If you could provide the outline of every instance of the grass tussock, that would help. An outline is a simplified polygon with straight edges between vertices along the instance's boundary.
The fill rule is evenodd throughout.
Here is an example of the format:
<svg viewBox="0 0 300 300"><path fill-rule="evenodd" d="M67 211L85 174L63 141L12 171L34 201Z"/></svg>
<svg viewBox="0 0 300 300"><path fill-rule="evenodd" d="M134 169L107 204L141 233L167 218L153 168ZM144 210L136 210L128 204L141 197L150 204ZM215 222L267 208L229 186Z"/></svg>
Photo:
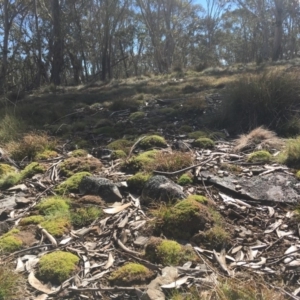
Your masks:
<svg viewBox="0 0 300 300"><path fill-rule="evenodd" d="M271 129L275 129L282 134L287 134L288 130L286 124L295 113L293 110L297 109L300 103L300 93L299 78L298 74L292 73L287 73L277 70L272 71L259 74L241 76L226 89L223 94L224 98L223 102L213 122L218 122L220 126L224 126L228 129L235 132L242 132L260 126L264 125Z"/></svg>
<svg viewBox="0 0 300 300"><path fill-rule="evenodd" d="M296 137L298 138L287 140L285 147L285 149L278 155L277 160L280 163L285 164L289 167L297 169L300 168L300 137Z"/></svg>
<svg viewBox="0 0 300 300"><path fill-rule="evenodd" d="M261 126L257 128L256 128L248 133L249 134L244 134L240 135L238 139L235 140L235 145L234 149L236 152L248 150L260 150L265 149L263 150L280 149L283 145L283 141L279 138L277 137L276 133Z"/></svg>
<svg viewBox="0 0 300 300"><path fill-rule="evenodd" d="M42 153L46 150L54 150L56 143L56 141L44 133L35 133L31 132L26 134L18 141L12 141L5 145L12 158L16 160L23 160L25 157L27 160L31 160L36 157L38 153Z"/></svg>
<svg viewBox="0 0 300 300"><path fill-rule="evenodd" d="M0 139L1 143L6 143L18 138L19 134L21 133L24 128L24 124L16 117L13 114L7 113L1 118L0 125Z"/></svg>

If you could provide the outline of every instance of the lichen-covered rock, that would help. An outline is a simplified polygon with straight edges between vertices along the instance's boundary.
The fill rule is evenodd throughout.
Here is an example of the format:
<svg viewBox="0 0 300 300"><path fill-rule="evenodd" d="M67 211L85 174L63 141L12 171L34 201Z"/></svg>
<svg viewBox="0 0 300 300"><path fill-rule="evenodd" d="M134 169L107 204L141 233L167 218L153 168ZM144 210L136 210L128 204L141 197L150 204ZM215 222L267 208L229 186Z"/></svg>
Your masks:
<svg viewBox="0 0 300 300"><path fill-rule="evenodd" d="M147 204L149 202L161 201L168 202L176 200L184 199L186 196L181 186L178 185L171 180L164 176L157 175L150 178L146 183L143 189L142 194L141 201L143 204Z"/></svg>
<svg viewBox="0 0 300 300"><path fill-rule="evenodd" d="M81 194L97 195L101 197L104 201L108 202L112 202L119 201L123 198L118 188L118 185L112 181L108 179L100 177L93 176L89 176L84 178L83 179L79 185L79 190Z"/></svg>

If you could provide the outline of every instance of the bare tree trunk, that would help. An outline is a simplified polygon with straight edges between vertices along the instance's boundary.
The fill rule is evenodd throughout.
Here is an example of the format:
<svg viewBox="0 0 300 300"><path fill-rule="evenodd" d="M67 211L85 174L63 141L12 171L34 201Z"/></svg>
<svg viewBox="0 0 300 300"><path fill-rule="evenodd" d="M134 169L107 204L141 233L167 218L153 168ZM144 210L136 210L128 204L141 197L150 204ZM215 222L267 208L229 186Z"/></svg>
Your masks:
<svg viewBox="0 0 300 300"><path fill-rule="evenodd" d="M52 0L52 11L53 33L53 52L52 63L51 78L51 82L55 84L56 85L60 85L61 83L61 78L60 78L63 67L63 43L61 31L60 7L59 1L60 0Z"/></svg>
<svg viewBox="0 0 300 300"><path fill-rule="evenodd" d="M42 70L43 66L42 65L42 58L41 41L40 32L38 22L37 2L37 1L38 0L34 0L34 8L35 24L37 37L37 41L38 59L38 70L36 80L36 84L38 88L40 86Z"/></svg>
<svg viewBox="0 0 300 300"><path fill-rule="evenodd" d="M275 24L274 43L273 48L272 59L273 61L277 61L280 57L282 52L282 41L283 27L282 29L283 21L283 1L281 0L274 0L275 8Z"/></svg>
<svg viewBox="0 0 300 300"><path fill-rule="evenodd" d="M4 31L2 53L2 63L0 75L0 90L2 90L3 89L5 85L6 77L8 62L8 40L10 28L8 12L8 0L4 0L3 6L4 20Z"/></svg>

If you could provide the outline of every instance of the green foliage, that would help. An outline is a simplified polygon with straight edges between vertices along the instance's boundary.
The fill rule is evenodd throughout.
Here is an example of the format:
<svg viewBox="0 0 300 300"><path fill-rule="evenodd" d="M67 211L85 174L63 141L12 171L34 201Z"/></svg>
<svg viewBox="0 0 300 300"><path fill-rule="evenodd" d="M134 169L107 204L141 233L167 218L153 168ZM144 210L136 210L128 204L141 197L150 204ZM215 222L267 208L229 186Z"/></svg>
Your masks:
<svg viewBox="0 0 300 300"><path fill-rule="evenodd" d="M50 215L46 216L45 221L41 222L40 225L45 229L52 235L55 237L60 237L62 236L70 230L71 224L69 213L67 213L63 215L57 212L53 215Z"/></svg>
<svg viewBox="0 0 300 300"><path fill-rule="evenodd" d="M220 126L225 126L229 130L245 132L249 130L249 127L254 128L265 124L269 129L274 129L280 132L295 113L293 110L300 102L300 88L298 75L277 70L270 72L266 72L262 74L246 75L240 76L238 80L232 83L224 92L224 99L216 117L211 121L214 123L218 122Z"/></svg>
<svg viewBox="0 0 300 300"><path fill-rule="evenodd" d="M195 131L188 134L188 136L189 138L194 139L203 138L207 137L207 133L203 131Z"/></svg>
<svg viewBox="0 0 300 300"><path fill-rule="evenodd" d="M128 263L114 271L109 278L109 282L110 281L117 285L122 285L122 284L126 286L128 285L137 284L144 282L146 282L154 276L153 272L149 270L149 269L142 265L137 263Z"/></svg>
<svg viewBox="0 0 300 300"><path fill-rule="evenodd" d="M181 175L179 179L177 181L178 184L183 186L193 183L193 181L192 177L188 174L185 174Z"/></svg>
<svg viewBox="0 0 300 300"><path fill-rule="evenodd" d="M17 235L19 232L19 230L17 229L13 229L11 230L0 237L0 251L6 253L10 253L14 252L18 250L22 247L22 243L23 244L21 240Z"/></svg>
<svg viewBox="0 0 300 300"><path fill-rule="evenodd" d="M58 212L62 214L62 215L68 212L70 207L70 199L57 196L53 196L55 197L50 197L43 200L38 204L37 203L36 207L39 211L41 213L44 215L49 215L58 213Z"/></svg>
<svg viewBox="0 0 300 300"><path fill-rule="evenodd" d="M163 148L167 147L167 144L164 138L160 136L156 135L152 135L148 136L142 140L141 140L139 144L141 148L146 149L152 148L155 147L159 147Z"/></svg>
<svg viewBox="0 0 300 300"><path fill-rule="evenodd" d="M44 281L59 284L69 278L76 269L76 265L79 263L79 258L75 255L71 253L61 251L57 251L45 255L41 257L39 263L39 267L37 275Z"/></svg>
<svg viewBox="0 0 300 300"><path fill-rule="evenodd" d="M202 204L208 204L208 200L205 196L193 194L191 196L190 194L187 198L187 200L194 201L198 202Z"/></svg>
<svg viewBox="0 0 300 300"><path fill-rule="evenodd" d="M50 159L56 157L57 157L58 153L56 151L52 150L44 150L43 152L39 153L37 153L36 157L35 155L35 159L40 160L45 160Z"/></svg>
<svg viewBox="0 0 300 300"><path fill-rule="evenodd" d="M1 266L0 271L0 300L10 300L21 299L25 299L24 291L25 289L25 281L22 276L22 275L17 273L13 270L5 266Z"/></svg>
<svg viewBox="0 0 300 300"><path fill-rule="evenodd" d="M129 118L131 121L135 121L143 119L145 117L145 113L143 112L136 112L132 113L129 117Z"/></svg>
<svg viewBox="0 0 300 300"><path fill-rule="evenodd" d="M290 139L286 142L286 146L284 150L278 155L277 160L280 163L285 164L290 167L295 168L300 168L300 137L295 138L297 139Z"/></svg>
<svg viewBox="0 0 300 300"><path fill-rule="evenodd" d="M45 167L36 162L33 162L26 166L24 170L22 170L20 174L22 179L29 178L30 178L36 174L45 172Z"/></svg>
<svg viewBox="0 0 300 300"><path fill-rule="evenodd" d="M88 152L86 150L80 149L79 149L72 151L71 156L72 157L83 157L87 156Z"/></svg>
<svg viewBox="0 0 300 300"><path fill-rule="evenodd" d="M129 189L137 193L141 191L143 188L145 184L151 176L150 174L141 172L138 172L127 180L127 182Z"/></svg>
<svg viewBox="0 0 300 300"><path fill-rule="evenodd" d="M212 249L218 249L226 244L230 241L230 234L222 227L218 225L217 225L215 226L214 226L210 229L208 231L204 232L203 239Z"/></svg>
<svg viewBox="0 0 300 300"><path fill-rule="evenodd" d="M87 226L89 225L95 220L103 214L103 212L100 208L93 206L89 207L84 207L75 209L75 211L71 212L71 221L74 226L79 227Z"/></svg>
<svg viewBox="0 0 300 300"><path fill-rule="evenodd" d="M214 141L208 138L200 138L196 139L193 143L193 146L206 149L213 148L214 146Z"/></svg>
<svg viewBox="0 0 300 300"><path fill-rule="evenodd" d="M27 217L21 219L19 223L22 226L32 224L39 224L45 220L45 217L40 215L35 215Z"/></svg>
<svg viewBox="0 0 300 300"><path fill-rule="evenodd" d="M6 189L15 185L21 180L21 175L19 173L13 172L15 173L9 173L3 176L1 176L0 181L0 189Z"/></svg>
<svg viewBox="0 0 300 300"><path fill-rule="evenodd" d="M266 163L271 161L272 160L272 156L269 152L264 150L259 150L261 151L258 151L251 153L248 157L247 161L253 163Z"/></svg>
<svg viewBox="0 0 300 300"><path fill-rule="evenodd" d="M297 171L296 175L295 175L298 180L300 180L300 171Z"/></svg>
<svg viewBox="0 0 300 300"><path fill-rule="evenodd" d="M133 142L125 139L120 139L112 142L107 145L107 148L111 150L123 150L127 155L129 152L130 148L133 144Z"/></svg>
<svg viewBox="0 0 300 300"><path fill-rule="evenodd" d="M91 174L87 172L80 172L73 175L69 178L56 187L55 190L58 194L67 194L73 192L77 192L78 190L79 185L82 179L87 176L91 176Z"/></svg>
<svg viewBox="0 0 300 300"><path fill-rule="evenodd" d="M136 156L131 158L123 164L123 168L127 170L136 171L145 169L149 169L149 168L154 161L158 152L157 150L152 150L144 152Z"/></svg>
<svg viewBox="0 0 300 300"><path fill-rule="evenodd" d="M5 113L3 117L3 115L1 115L0 128L0 139L1 143L5 143L9 142L13 140L16 140L25 128L23 122L12 113Z"/></svg>
<svg viewBox="0 0 300 300"><path fill-rule="evenodd" d="M4 174L5 175L6 175L10 173L16 172L15 168L7 164L0 164L0 178L2 178Z"/></svg>
<svg viewBox="0 0 300 300"><path fill-rule="evenodd" d="M191 126L187 125L184 125L180 127L179 130L180 132L187 133L191 133L193 129Z"/></svg>
<svg viewBox="0 0 300 300"><path fill-rule="evenodd" d="M126 158L127 156L127 154L122 150L116 150L112 152L111 158L114 159L119 159Z"/></svg>

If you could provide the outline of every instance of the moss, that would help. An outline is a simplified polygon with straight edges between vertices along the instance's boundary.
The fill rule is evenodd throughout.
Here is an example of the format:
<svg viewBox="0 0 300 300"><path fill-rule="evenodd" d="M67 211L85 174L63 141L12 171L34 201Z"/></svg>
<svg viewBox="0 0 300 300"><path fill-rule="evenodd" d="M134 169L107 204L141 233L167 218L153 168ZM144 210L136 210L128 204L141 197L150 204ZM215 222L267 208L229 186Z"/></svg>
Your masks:
<svg viewBox="0 0 300 300"><path fill-rule="evenodd" d="M0 177L3 177L1 176L6 175L10 173L16 172L15 168L7 164L0 164Z"/></svg>
<svg viewBox="0 0 300 300"><path fill-rule="evenodd" d="M67 159L59 165L61 172L61 174L68 177L74 175L75 173L82 172L95 172L100 171L102 167L102 163L96 158L92 157L86 157L88 156L84 157L72 157Z"/></svg>
<svg viewBox="0 0 300 300"><path fill-rule="evenodd" d="M181 175L179 179L177 181L178 184L183 186L189 184L193 183L193 181L192 177L188 174L184 174L182 175Z"/></svg>
<svg viewBox="0 0 300 300"><path fill-rule="evenodd" d="M80 149L76 149L78 150L74 150L72 151L70 156L73 157L83 157L87 156L88 152L86 150Z"/></svg>
<svg viewBox="0 0 300 300"><path fill-rule="evenodd" d="M40 160L45 160L50 159L56 157L57 157L58 153L56 151L52 150L44 150L43 152L39 153L37 153L36 157L35 155L35 159Z"/></svg>
<svg viewBox="0 0 300 300"><path fill-rule="evenodd" d="M71 229L71 224L69 214L64 215L66 216L56 215L50 216L45 219L45 221L41 222L40 225L45 229L52 235L55 237L60 237L69 232L70 227Z"/></svg>
<svg viewBox="0 0 300 300"><path fill-rule="evenodd" d="M0 189L6 189L15 185L22 179L20 174L15 172L13 173L9 173L0 178Z"/></svg>
<svg viewBox="0 0 300 300"><path fill-rule="evenodd" d="M58 194L65 194L73 192L77 192L78 190L79 185L82 179L87 176L91 176L91 174L87 172L80 172L73 175L69 178L56 187L55 190Z"/></svg>
<svg viewBox="0 0 300 300"><path fill-rule="evenodd" d="M77 227L81 227L90 225L91 223L103 214L103 212L100 208L93 206L89 207L86 207L78 208L74 211L71 214L71 219L72 225L76 226Z"/></svg>
<svg viewBox="0 0 300 300"><path fill-rule="evenodd" d="M272 160L272 156L268 151L260 150L262 151L257 151L250 154L247 160L248 162L257 163L266 163L271 161Z"/></svg>
<svg viewBox="0 0 300 300"><path fill-rule="evenodd" d="M289 139L286 143L285 149L280 153L276 159L279 163L285 164L290 167L293 168L300 168L300 137L295 138L297 139Z"/></svg>
<svg viewBox="0 0 300 300"><path fill-rule="evenodd" d="M151 165L154 161L158 152L157 150L151 150L142 153L130 159L126 162L123 164L123 168L127 170L136 171L140 170L145 169Z"/></svg>
<svg viewBox="0 0 300 300"><path fill-rule="evenodd" d="M122 150L115 150L114 152L113 150L111 157L113 160L118 159L126 158L127 156L127 154Z"/></svg>
<svg viewBox="0 0 300 300"><path fill-rule="evenodd" d="M298 171L295 176L296 176L297 179L300 180L300 171Z"/></svg>
<svg viewBox="0 0 300 300"><path fill-rule="evenodd" d="M45 220L45 218L43 216L39 215L35 215L27 217L21 219L21 222L20 220L19 225L24 226L24 225L35 224L39 224Z"/></svg>
<svg viewBox="0 0 300 300"><path fill-rule="evenodd" d="M158 220L155 226L157 231L162 231L168 237L176 238L181 239L188 239L200 230L204 230L207 224L213 224L214 222L213 216L211 212L213 204L209 201L206 202L206 204L200 202L193 199L187 199L180 201L172 207L162 207L158 210L153 212L155 216L157 216Z"/></svg>
<svg viewBox="0 0 300 300"><path fill-rule="evenodd" d="M136 112L132 113L129 117L129 118L131 121L135 121L140 120L144 118L145 114L144 112Z"/></svg>
<svg viewBox="0 0 300 300"><path fill-rule="evenodd" d="M167 144L164 138L160 136L156 135L152 135L148 136L142 140L141 140L139 144L141 148L146 149L152 148L155 147L160 147L164 148L167 147Z"/></svg>
<svg viewBox="0 0 300 300"><path fill-rule="evenodd" d="M214 146L214 141L208 138L200 138L196 139L193 143L193 146L206 149L213 148Z"/></svg>
<svg viewBox="0 0 300 300"><path fill-rule="evenodd" d="M21 299L25 299L25 281L22 276L21 274L17 274L14 270L10 269L6 266L1 266L0 271L0 300L8 300Z"/></svg>
<svg viewBox="0 0 300 300"><path fill-rule="evenodd" d="M215 226L214 226L203 234L203 238L202 240L206 242L212 250L213 249L220 249L220 247L222 247L230 241L230 235L228 231L227 231L222 227L218 225L217 225Z"/></svg>
<svg viewBox="0 0 300 300"><path fill-rule="evenodd" d="M115 141L114 141L108 144L107 147L108 149L113 150L123 150L127 155L129 152L130 148L133 144L133 142L125 139L120 139Z"/></svg>
<svg viewBox="0 0 300 300"><path fill-rule="evenodd" d="M207 137L207 133L203 131L195 131L188 134L188 136L189 138L194 139L202 138Z"/></svg>
<svg viewBox="0 0 300 300"><path fill-rule="evenodd" d="M22 179L27 178L29 178L35 175L36 174L40 173L44 173L46 169L45 168L45 167L36 162L33 162L26 166L24 170L22 170L20 174Z"/></svg>
<svg viewBox="0 0 300 300"><path fill-rule="evenodd" d="M209 202L209 201L205 196L199 195L189 195L187 198L187 200L196 201L203 204L208 204Z"/></svg>
<svg viewBox="0 0 300 300"><path fill-rule="evenodd" d="M59 284L69 278L76 269L76 265L79 263L79 258L74 254L62 251L57 251L45 255L40 258L38 271L37 275L45 282L50 282L54 283Z"/></svg>
<svg viewBox="0 0 300 300"><path fill-rule="evenodd" d="M108 119L101 119L99 120L98 120L95 126L97 128L103 127L112 126L114 125L112 121Z"/></svg>
<svg viewBox="0 0 300 300"><path fill-rule="evenodd" d="M188 133L192 132L193 128L191 126L187 125L184 125L179 128L179 132Z"/></svg>
<svg viewBox="0 0 300 300"><path fill-rule="evenodd" d="M41 213L44 215L47 215L59 213L63 214L68 212L70 207L69 203L70 203L69 199L57 196L52 197L48 198L47 198L41 201L40 203L36 205L36 207L39 211Z"/></svg>
<svg viewBox="0 0 300 300"><path fill-rule="evenodd" d="M127 180L127 183L130 190L136 192L136 193L141 192L144 186L147 181L151 176L150 174L141 172L138 172Z"/></svg>
<svg viewBox="0 0 300 300"><path fill-rule="evenodd" d="M114 285L118 285L131 286L134 284L141 284L145 282L149 282L149 280L153 277L154 273L143 265L136 263L128 263L114 271L109 278L109 282L110 280Z"/></svg>
<svg viewBox="0 0 300 300"><path fill-rule="evenodd" d="M18 229L13 229L11 230L0 237L0 251L4 252L5 253L10 253L14 252L18 250L22 247L22 240L16 235L20 232L19 231Z"/></svg>
<svg viewBox="0 0 300 300"><path fill-rule="evenodd" d="M110 126L106 126L98 128L97 128L93 131L98 134L102 134L109 137L118 137L120 135L114 127Z"/></svg>

